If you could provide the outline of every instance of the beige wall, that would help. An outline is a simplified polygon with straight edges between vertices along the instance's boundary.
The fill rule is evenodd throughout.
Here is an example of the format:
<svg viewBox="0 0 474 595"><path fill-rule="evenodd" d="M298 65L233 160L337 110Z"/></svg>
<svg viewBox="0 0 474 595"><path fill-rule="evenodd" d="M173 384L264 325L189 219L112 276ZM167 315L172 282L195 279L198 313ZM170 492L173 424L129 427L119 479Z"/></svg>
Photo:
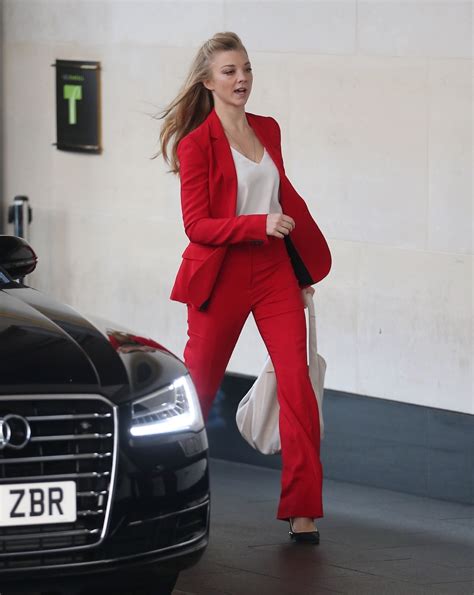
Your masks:
<svg viewBox="0 0 474 595"><path fill-rule="evenodd" d="M186 338L186 307L167 298L187 240L182 229L178 180L165 172L164 163L148 160L157 148L159 124L148 116L174 98L198 46L216 31L235 30L243 39L252 60L255 80L247 111L276 116L282 128L283 151L288 177L304 198L329 241L335 263L329 276L315 287L320 351L328 363L326 384L329 388L474 414L472 354L472 3L453 0L440 1L213 2L5 0L3 62L5 123L4 130L4 196L9 203L15 194L28 194L35 212L31 240L41 260L29 283L89 313L103 314L156 338L181 356ZM58 58L102 61L103 155L97 156L60 152L55 149L55 94L53 61ZM257 375L267 352L250 317L228 367L231 371Z"/></svg>
<svg viewBox="0 0 474 595"><path fill-rule="evenodd" d="M5 209L2 208L4 198L3 193L4 187L3 180L4 176L3 167L4 163L3 148L3 131L5 116L3 102L4 91L3 62L3 46L1 33L3 30L3 0L0 0L0 234L6 226L6 222L5 218L6 214Z"/></svg>

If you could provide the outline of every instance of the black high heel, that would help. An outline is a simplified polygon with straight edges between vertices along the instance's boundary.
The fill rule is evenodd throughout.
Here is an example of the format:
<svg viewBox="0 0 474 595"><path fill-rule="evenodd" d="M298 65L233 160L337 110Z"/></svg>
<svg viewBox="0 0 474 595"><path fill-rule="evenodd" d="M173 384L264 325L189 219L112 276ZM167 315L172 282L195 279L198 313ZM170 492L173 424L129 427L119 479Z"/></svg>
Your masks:
<svg viewBox="0 0 474 595"><path fill-rule="evenodd" d="M290 529L289 534L291 539L297 542L304 543L319 544L320 540L320 535L318 530L312 531L297 532L293 530L292 521L290 517L288 520L290 525Z"/></svg>

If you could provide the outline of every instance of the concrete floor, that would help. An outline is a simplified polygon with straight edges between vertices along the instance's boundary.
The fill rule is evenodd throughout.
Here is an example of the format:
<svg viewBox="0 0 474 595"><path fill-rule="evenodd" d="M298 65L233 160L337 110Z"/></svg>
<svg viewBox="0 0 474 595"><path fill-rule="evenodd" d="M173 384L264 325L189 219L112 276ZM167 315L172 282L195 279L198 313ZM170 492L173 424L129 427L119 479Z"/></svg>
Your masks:
<svg viewBox="0 0 474 595"><path fill-rule="evenodd" d="M474 507L381 489L325 479L323 487L325 516L315 521L322 537L319 545L295 544L289 540L287 523L275 519L279 491L280 471L221 460L211 459L211 486L212 494L210 543L202 559L196 566L181 573L173 595L314 595L336 593L364 595L420 595L457 594L474 595Z"/></svg>

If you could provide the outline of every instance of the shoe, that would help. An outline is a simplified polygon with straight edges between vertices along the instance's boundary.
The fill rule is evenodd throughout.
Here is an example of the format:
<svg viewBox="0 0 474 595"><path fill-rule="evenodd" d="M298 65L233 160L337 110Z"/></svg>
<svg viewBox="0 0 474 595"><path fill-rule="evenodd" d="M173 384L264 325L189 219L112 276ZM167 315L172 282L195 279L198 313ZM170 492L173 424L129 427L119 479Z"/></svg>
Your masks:
<svg viewBox="0 0 474 595"><path fill-rule="evenodd" d="M290 525L290 529L289 534L291 539L297 542L304 543L319 544L320 540L320 535L318 530L312 531L298 532L294 531L291 518L288 519Z"/></svg>

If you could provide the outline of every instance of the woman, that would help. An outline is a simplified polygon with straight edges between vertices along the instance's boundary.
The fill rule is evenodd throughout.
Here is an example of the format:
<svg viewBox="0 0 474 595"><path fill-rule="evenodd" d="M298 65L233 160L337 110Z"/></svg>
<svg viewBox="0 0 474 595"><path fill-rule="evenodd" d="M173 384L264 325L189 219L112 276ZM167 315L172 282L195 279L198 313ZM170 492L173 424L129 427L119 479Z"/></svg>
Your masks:
<svg viewBox="0 0 474 595"><path fill-rule="evenodd" d="M302 291L315 292L310 286L327 275L332 263L326 241L302 199L286 177L281 151L279 126L273 118L244 112L252 88L253 76L248 55L240 39L234 32L217 33L199 49L182 90L164 112L165 121L160 135L162 153L172 172L180 175L182 212L185 231L190 241L184 252L170 298L187 304L189 338L184 351L184 360L194 382L206 419L243 325L251 311L270 355L277 377L282 455L282 483L277 519L290 521L290 537L299 542L319 543L319 533L313 519L323 516L322 495L322 468L320 460L320 432L318 406L308 373L306 350L306 323ZM171 155L167 154L167 146L173 136Z"/></svg>

